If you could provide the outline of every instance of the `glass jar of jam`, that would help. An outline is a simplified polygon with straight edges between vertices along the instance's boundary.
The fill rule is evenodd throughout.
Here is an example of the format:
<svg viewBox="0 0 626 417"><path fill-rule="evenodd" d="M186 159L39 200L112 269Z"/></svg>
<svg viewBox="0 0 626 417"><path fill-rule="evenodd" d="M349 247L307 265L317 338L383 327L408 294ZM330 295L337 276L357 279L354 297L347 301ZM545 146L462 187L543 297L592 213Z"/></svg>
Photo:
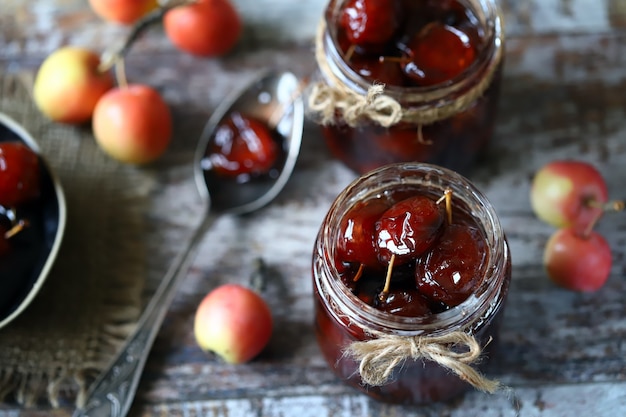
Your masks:
<svg viewBox="0 0 626 417"><path fill-rule="evenodd" d="M484 372L497 344L499 325L511 275L510 252L496 212L485 196L463 176L446 168L424 163L398 163L379 168L357 179L338 195L326 215L315 242L313 257L313 277L316 335L321 350L328 364L341 379L372 397L387 402L406 404L420 404L449 401L473 387L492 393L498 389L498 383L485 377Z"/></svg>
<svg viewBox="0 0 626 417"><path fill-rule="evenodd" d="M316 40L316 58L319 70L308 91L308 114L321 125L324 137L332 154L350 168L360 174L389 163L418 161L436 164L461 172L467 171L476 157L492 137L500 86L504 38L500 10L495 0L331 0L320 23Z"/></svg>

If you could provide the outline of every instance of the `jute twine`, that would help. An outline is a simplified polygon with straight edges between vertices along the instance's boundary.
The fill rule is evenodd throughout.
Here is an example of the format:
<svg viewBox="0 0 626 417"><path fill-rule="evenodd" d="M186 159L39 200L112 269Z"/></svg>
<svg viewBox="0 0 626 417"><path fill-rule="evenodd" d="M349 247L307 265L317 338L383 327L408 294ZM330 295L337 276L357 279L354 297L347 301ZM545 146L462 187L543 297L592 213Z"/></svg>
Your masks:
<svg viewBox="0 0 626 417"><path fill-rule="evenodd" d="M472 366L480 360L482 348L474 337L462 331L456 331L440 336L392 336L380 333L377 338L365 341L353 342L345 350L346 355L359 362L359 371L363 382L373 386L379 386L387 383L395 369L408 359L418 360L423 359L432 361L451 371L463 380L469 383L477 389L489 393L493 393L500 388L500 383L485 377Z"/></svg>
<svg viewBox="0 0 626 417"><path fill-rule="evenodd" d="M460 95L454 100L433 105L417 107L404 107L394 98L384 93L385 85L378 83L372 83L365 95L357 93L344 84L333 72L329 65L323 45L326 31L326 24L323 18L318 25L315 43L315 57L323 79L311 85L308 101L309 110L318 116L319 122L323 125L335 124L339 118L352 127L356 126L363 119L372 121L384 127L389 127L402 121L415 124L419 126L430 124L447 119L470 108L477 99L482 96L491 83L502 59L503 50L501 46L496 48L495 57L478 83Z"/></svg>

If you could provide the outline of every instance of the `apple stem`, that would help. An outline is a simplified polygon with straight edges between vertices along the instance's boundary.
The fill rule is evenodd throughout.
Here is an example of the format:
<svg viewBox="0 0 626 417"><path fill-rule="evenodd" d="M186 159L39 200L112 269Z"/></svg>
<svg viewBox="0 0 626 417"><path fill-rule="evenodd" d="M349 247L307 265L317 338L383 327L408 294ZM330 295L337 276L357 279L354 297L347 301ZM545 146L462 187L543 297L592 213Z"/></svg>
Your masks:
<svg viewBox="0 0 626 417"><path fill-rule="evenodd" d="M165 14L172 9L180 6L192 4L197 2L197 0L161 0L157 9L147 14L136 22L128 35L122 44L118 47L111 50L105 50L101 57L101 62L98 68L100 72L105 72L109 70L128 53L134 42L151 26L161 22Z"/></svg>
<svg viewBox="0 0 626 417"><path fill-rule="evenodd" d="M356 49L356 45L352 44L351 44L347 50L344 56L344 60L349 63Z"/></svg>
<svg viewBox="0 0 626 417"><path fill-rule="evenodd" d="M385 56L384 56L379 56L378 60L380 64L381 63L385 62L383 61L395 62L401 64L410 62L410 58L408 57Z"/></svg>
<svg viewBox="0 0 626 417"><path fill-rule="evenodd" d="M395 254L392 254L388 266L384 286L381 292L381 296L386 295L389 291L392 272L393 266L395 262Z"/></svg>
<svg viewBox="0 0 626 417"><path fill-rule="evenodd" d="M600 203L595 200L591 199L585 202L586 206L593 208L598 208L605 212L618 212L623 211L626 207L626 202L622 200L617 200L611 201L604 203Z"/></svg>
<svg viewBox="0 0 626 417"><path fill-rule="evenodd" d="M604 211L599 211L593 219L587 226L584 230L582 236L583 238L588 239L595 226L604 213Z"/></svg>
<svg viewBox="0 0 626 417"><path fill-rule="evenodd" d="M361 262L357 271L357 272L353 278L353 282L357 282L362 276L363 274L364 266Z"/></svg>
<svg viewBox="0 0 626 417"><path fill-rule="evenodd" d="M11 229L7 230L4 234L4 239L8 239L14 236L21 231L27 226L28 226L28 221L20 219L18 223L14 225Z"/></svg>
<svg viewBox="0 0 626 417"><path fill-rule="evenodd" d="M125 70L125 60L122 58L116 62L115 67L115 71L117 82L120 87L125 88L128 86L128 83Z"/></svg>
<svg viewBox="0 0 626 417"><path fill-rule="evenodd" d="M262 257L259 257L254 260L254 269L250 277L250 288L259 293L264 291L266 287L267 282L267 278L269 274L269 269L266 263Z"/></svg>
<svg viewBox="0 0 626 417"><path fill-rule="evenodd" d="M448 224L452 224L452 190L448 188L446 188L443 195L435 202L438 204L445 200L446 219Z"/></svg>
<svg viewBox="0 0 626 417"><path fill-rule="evenodd" d="M417 139L418 143L428 145L432 145L433 143L434 142L430 139L425 139L423 135L423 126L420 122L417 127Z"/></svg>

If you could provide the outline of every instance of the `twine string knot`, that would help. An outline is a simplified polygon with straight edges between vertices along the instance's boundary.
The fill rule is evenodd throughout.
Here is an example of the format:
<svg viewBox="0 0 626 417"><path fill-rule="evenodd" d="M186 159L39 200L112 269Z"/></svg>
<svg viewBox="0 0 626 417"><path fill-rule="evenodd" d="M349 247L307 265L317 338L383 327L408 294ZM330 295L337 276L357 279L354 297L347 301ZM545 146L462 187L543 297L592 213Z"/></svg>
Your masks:
<svg viewBox="0 0 626 417"><path fill-rule="evenodd" d="M395 369L407 359L417 360L421 359L430 360L449 370L479 390L492 393L501 387L498 381L488 379L472 366L479 360L482 350L478 342L473 336L461 331L457 331L440 336L396 336L382 335L377 338L365 341L352 342L346 349L344 353L359 363L359 371L363 382L373 386L385 385L391 377Z"/></svg>
<svg viewBox="0 0 626 417"><path fill-rule="evenodd" d="M383 94L385 85L376 83L372 84L365 95L347 94L341 90L331 87L324 83L317 83L312 86L309 102L309 109L319 115L320 123L326 125L333 123L336 116L336 110L340 113L347 124L353 127L357 125L360 120L367 118L376 122L380 125L386 127L392 126L402 119L402 107L395 99Z"/></svg>

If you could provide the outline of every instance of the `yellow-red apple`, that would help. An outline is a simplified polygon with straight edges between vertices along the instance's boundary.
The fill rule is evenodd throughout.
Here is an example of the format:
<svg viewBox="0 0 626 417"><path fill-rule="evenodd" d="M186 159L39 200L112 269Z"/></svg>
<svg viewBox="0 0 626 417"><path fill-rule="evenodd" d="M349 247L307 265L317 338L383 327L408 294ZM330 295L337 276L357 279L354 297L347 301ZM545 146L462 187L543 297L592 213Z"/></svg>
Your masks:
<svg viewBox="0 0 626 417"><path fill-rule="evenodd" d="M112 157L122 162L136 164L143 164L151 162L160 157L166 151L171 139L173 122L170 110L167 104L158 92L149 86L138 84L131 85L115 88L109 91L99 100L94 111L92 126L95 138L99 146Z"/></svg>
<svg viewBox="0 0 626 417"><path fill-rule="evenodd" d="M103 71L99 69L100 57L92 51L84 48L68 46L59 49L48 56L40 66L35 79L33 93L35 104L44 115L56 122L75 124L87 122L92 116L96 104L103 94L114 86L114 80L110 71Z"/></svg>
<svg viewBox="0 0 626 417"><path fill-rule="evenodd" d="M556 160L548 163L536 172L532 181L530 193L530 198L532 209L538 218L555 227L559 228L574 226L580 234L596 222L603 211L602 205L608 201L608 192L606 183L601 173L593 166L585 161L567 160Z"/></svg>
<svg viewBox="0 0 626 417"><path fill-rule="evenodd" d="M88 0L92 9L98 16L107 21L120 24L127 25L134 23L151 11L156 9L159 6L157 0Z"/></svg>
<svg viewBox="0 0 626 417"><path fill-rule="evenodd" d="M270 310L264 299L257 293L251 289L237 284L225 284L216 288L206 295L199 305L195 315L194 328L194 333L197 343L203 350L212 352L228 363L237 364L246 362L257 356L265 347L269 341L272 333L273 322Z"/></svg>

